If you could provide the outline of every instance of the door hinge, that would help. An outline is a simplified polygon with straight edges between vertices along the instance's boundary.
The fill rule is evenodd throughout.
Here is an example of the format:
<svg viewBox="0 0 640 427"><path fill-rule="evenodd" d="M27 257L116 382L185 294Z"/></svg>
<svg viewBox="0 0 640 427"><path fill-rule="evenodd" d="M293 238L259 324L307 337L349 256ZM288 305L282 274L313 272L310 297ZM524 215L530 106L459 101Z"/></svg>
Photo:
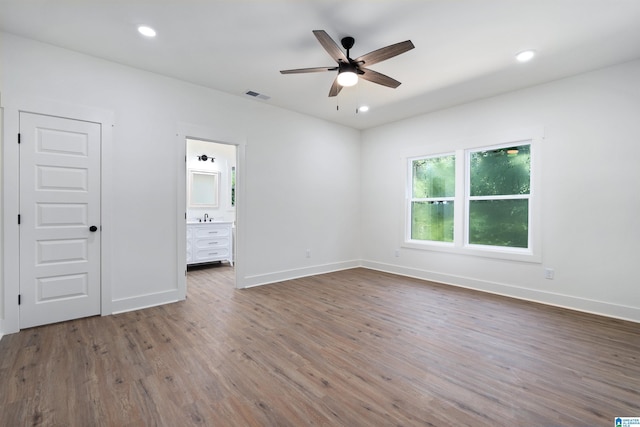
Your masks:
<svg viewBox="0 0 640 427"><path fill-rule="evenodd" d="M22 134L18 133L18 144L22 143L21 142L21 135Z"/></svg>
<svg viewBox="0 0 640 427"><path fill-rule="evenodd" d="M22 215L18 214L18 225L22 224L21 223L21 216Z"/></svg>
<svg viewBox="0 0 640 427"><path fill-rule="evenodd" d="M21 305L21 294L19 294L18 297L18 305Z"/></svg>

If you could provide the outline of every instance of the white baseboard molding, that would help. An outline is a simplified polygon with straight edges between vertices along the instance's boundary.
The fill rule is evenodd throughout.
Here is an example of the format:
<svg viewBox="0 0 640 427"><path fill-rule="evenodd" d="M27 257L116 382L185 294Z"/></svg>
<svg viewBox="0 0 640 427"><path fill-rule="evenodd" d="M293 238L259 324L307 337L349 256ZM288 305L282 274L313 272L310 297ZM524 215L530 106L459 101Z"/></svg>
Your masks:
<svg viewBox="0 0 640 427"><path fill-rule="evenodd" d="M462 276L453 275L383 263L363 260L360 266L370 269L450 285L466 288L499 295L563 308L624 320L640 323L640 309L638 308L554 293L519 287L493 282L480 280Z"/></svg>
<svg viewBox="0 0 640 427"><path fill-rule="evenodd" d="M177 290L171 290L162 292L115 300L111 303L112 313L106 313L109 314L117 314L162 305L179 301L185 299L180 297Z"/></svg>
<svg viewBox="0 0 640 427"><path fill-rule="evenodd" d="M240 288L246 288L270 284L304 277L361 267L360 260L347 261L327 264L318 265L297 269L285 270L276 272L254 275L245 276L240 284Z"/></svg>

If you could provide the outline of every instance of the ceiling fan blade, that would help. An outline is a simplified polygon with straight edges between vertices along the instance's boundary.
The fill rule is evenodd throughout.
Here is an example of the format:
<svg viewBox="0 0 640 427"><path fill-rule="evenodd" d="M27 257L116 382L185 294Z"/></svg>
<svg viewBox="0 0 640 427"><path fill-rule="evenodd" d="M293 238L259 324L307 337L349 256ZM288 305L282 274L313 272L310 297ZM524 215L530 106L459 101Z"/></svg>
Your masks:
<svg viewBox="0 0 640 427"><path fill-rule="evenodd" d="M283 74L287 74L308 73L318 72L331 71L335 71L339 68L337 67L316 67L312 68L293 69L285 70L281 70L280 73Z"/></svg>
<svg viewBox="0 0 640 427"><path fill-rule="evenodd" d="M323 30L313 30L313 33L323 47L336 62L343 62L348 63L349 61L347 57L333 39Z"/></svg>
<svg viewBox="0 0 640 427"><path fill-rule="evenodd" d="M411 41L407 40L408 41L401 42L381 48L377 50L370 52L355 59L354 62L363 64L368 66L396 56L414 48L415 47Z"/></svg>
<svg viewBox="0 0 640 427"><path fill-rule="evenodd" d="M337 80L337 76L336 79L334 79L333 83L330 89L329 96L330 97L334 97L338 95L342 88L342 86L338 84Z"/></svg>
<svg viewBox="0 0 640 427"><path fill-rule="evenodd" d="M360 70L365 73L359 75L359 77L371 82L392 88L396 88L402 83L390 77L367 68L360 67Z"/></svg>

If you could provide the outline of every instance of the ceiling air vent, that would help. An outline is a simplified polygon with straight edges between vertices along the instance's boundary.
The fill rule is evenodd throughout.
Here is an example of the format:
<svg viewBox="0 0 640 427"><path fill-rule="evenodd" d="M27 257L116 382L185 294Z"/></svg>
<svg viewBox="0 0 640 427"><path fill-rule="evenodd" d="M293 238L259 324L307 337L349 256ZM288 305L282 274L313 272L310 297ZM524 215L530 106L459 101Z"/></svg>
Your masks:
<svg viewBox="0 0 640 427"><path fill-rule="evenodd" d="M252 97L263 100L267 100L271 97L254 91L248 90L245 94Z"/></svg>

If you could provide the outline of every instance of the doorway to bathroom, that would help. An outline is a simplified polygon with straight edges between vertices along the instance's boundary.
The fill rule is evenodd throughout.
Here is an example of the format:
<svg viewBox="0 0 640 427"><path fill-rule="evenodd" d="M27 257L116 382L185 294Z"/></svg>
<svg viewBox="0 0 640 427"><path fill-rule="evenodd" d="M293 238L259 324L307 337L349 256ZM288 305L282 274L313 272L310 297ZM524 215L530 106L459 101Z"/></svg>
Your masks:
<svg viewBox="0 0 640 427"><path fill-rule="evenodd" d="M236 213L236 193L237 145L187 138L186 143L186 249L187 279L188 285L203 282L209 282L214 286L234 286L235 281Z"/></svg>

